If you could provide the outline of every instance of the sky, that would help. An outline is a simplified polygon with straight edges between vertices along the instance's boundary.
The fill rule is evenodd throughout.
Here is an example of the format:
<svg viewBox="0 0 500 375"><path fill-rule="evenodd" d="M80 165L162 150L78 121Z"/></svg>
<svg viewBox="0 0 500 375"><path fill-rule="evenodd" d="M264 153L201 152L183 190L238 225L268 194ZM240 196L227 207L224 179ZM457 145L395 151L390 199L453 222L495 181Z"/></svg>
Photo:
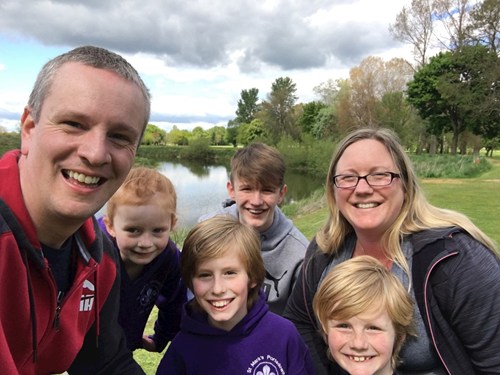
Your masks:
<svg viewBox="0 0 500 375"><path fill-rule="evenodd" d="M0 128L15 130L39 69L50 59L74 47L91 44L107 48L124 56L139 72L152 94L152 110L150 122L168 131L176 124L178 128L190 130L197 125L206 128L226 125L228 120L233 120L242 89L259 88L259 99L265 99L274 81L280 77L290 77L296 85L298 101L305 103L317 99L313 88L331 79L348 78L349 70L369 56L378 56L386 60L400 56L412 62L411 47L394 40L388 31L396 16L411 0L143 0L88 0L80 2L69 0L0 0Z"/></svg>

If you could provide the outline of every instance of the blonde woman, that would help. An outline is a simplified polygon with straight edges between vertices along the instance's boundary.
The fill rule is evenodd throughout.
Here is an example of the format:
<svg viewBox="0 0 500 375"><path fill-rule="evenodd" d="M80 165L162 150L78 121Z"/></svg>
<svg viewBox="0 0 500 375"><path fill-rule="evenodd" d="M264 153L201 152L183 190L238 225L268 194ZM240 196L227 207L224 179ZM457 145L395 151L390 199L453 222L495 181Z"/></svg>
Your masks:
<svg viewBox="0 0 500 375"><path fill-rule="evenodd" d="M410 161L394 132L381 128L362 128L353 132L341 141L333 155L327 178L326 190L329 212L328 220L309 245L301 274L288 301L284 315L295 323L310 348L319 374L327 374L329 365L326 355L326 346L317 330L317 325L312 312L312 300L320 282L329 269L348 259L362 255L369 255L377 259L399 278L416 301L415 315L418 337L407 340L400 355L404 362L398 369L403 374L500 374L500 261L495 251L495 244L466 217L460 213L435 207L427 201L419 185Z"/></svg>

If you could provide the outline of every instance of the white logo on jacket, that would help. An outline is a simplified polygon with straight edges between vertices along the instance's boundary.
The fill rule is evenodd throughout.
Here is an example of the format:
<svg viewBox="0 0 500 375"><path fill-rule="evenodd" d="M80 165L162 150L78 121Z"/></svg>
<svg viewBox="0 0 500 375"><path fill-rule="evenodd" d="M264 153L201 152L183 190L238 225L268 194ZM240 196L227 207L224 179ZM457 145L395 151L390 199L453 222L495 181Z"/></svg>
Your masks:
<svg viewBox="0 0 500 375"><path fill-rule="evenodd" d="M246 372L247 374L258 375L285 375L285 372L280 362L274 357L270 355L266 355L264 356L259 356L252 361Z"/></svg>
<svg viewBox="0 0 500 375"><path fill-rule="evenodd" d="M95 285L90 282L91 281L85 280L83 284L82 297L81 295L80 306L79 311L91 311L93 306L94 300Z"/></svg>

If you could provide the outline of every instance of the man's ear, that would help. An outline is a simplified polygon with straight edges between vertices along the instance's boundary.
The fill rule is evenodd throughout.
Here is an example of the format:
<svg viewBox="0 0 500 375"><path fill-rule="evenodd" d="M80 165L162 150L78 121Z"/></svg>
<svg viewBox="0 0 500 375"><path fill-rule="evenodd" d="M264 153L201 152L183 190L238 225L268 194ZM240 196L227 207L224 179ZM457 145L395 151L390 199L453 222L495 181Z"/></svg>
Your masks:
<svg viewBox="0 0 500 375"><path fill-rule="evenodd" d="M287 186L285 183L280 190L279 195L278 204L281 204L283 201L287 191Z"/></svg>
<svg viewBox="0 0 500 375"><path fill-rule="evenodd" d="M35 122L32 116L31 111L28 106L26 106L21 116L21 151L23 155L27 155L32 136L32 132L35 127Z"/></svg>
<svg viewBox="0 0 500 375"><path fill-rule="evenodd" d="M235 192L234 187L231 181L228 181L226 186L228 194L232 200L235 200Z"/></svg>

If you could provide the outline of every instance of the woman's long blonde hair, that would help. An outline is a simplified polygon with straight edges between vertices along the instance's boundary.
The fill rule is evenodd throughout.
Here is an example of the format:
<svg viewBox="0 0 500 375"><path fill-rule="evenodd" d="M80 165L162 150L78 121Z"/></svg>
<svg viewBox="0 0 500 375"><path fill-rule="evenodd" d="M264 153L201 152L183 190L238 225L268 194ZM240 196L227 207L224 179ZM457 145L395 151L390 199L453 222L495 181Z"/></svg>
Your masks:
<svg viewBox="0 0 500 375"><path fill-rule="evenodd" d="M496 251L496 244L464 215L458 212L433 206L427 200L419 184L411 162L401 145L398 136L391 130L384 128L361 128L354 131L341 140L332 156L326 182L326 193L329 215L327 221L317 234L316 238L319 248L324 252L330 254L336 253L348 234L353 233L354 229L339 211L335 198L333 179L336 173L337 164L347 147L360 140L369 139L377 140L385 146L390 154L400 178L404 191L405 199L400 213L389 230L383 235L382 242L385 254L388 258L398 263L409 275L409 268L402 251L401 244L403 236L424 230L433 228L460 227L491 250Z"/></svg>

